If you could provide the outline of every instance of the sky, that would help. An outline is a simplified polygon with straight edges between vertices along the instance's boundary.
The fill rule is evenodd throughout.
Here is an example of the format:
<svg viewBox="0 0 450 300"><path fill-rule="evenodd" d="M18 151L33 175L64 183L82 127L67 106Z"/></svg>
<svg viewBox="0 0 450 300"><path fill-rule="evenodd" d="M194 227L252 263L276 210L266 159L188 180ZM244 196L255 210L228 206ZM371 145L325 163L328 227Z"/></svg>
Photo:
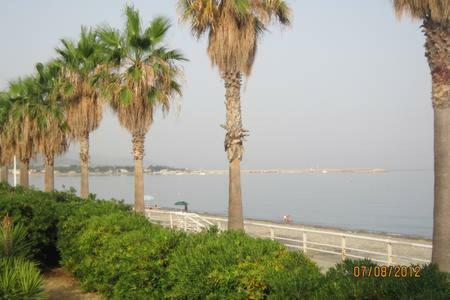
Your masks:
<svg viewBox="0 0 450 300"><path fill-rule="evenodd" d="M243 125L250 133L246 144L242 168L348 168L429 169L433 168L433 113L431 105L431 81L423 47L424 39L419 22L404 18L400 20L396 18L390 0L287 0L293 11L293 25L285 30L274 24L260 42L252 75L245 80L242 95ZM36 62L45 62L56 57L54 49L62 38L76 39L82 25L91 26L107 24L120 29L124 24L123 8L128 3L138 7L145 24L158 14L170 17L173 25L166 42L170 47L180 49L190 61L184 64L183 97L176 102L171 113L165 117L159 114L146 137L144 161L148 164L159 164L190 168L227 168L227 159L223 148L224 130L219 126L225 122L224 89L217 70L212 67L206 54L206 39L197 40L191 36L188 26L179 22L175 0L140 0L130 1L108 0L27 0L0 0L0 89L6 88L9 80L32 73ZM121 127L113 113L106 108L102 126L90 135L91 164L115 163L132 164L131 137L127 130ZM74 142L66 157L77 158L78 146Z"/></svg>

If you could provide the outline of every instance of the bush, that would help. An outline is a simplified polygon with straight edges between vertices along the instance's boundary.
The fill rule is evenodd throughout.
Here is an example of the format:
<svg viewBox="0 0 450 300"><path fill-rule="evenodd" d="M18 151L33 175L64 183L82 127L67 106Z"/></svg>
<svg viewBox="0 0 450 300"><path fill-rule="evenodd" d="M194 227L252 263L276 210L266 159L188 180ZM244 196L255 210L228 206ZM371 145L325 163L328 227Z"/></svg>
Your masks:
<svg viewBox="0 0 450 300"><path fill-rule="evenodd" d="M92 200L87 200L80 202L72 202L64 206L70 213L65 212L68 216L61 219L59 226L57 247L59 252L61 250L61 264L65 266L69 271L73 271L75 266L79 263L80 259L83 255L74 245L77 237L81 234L93 217L98 217L114 213L124 212L129 209L125 206L116 202ZM109 229L114 230L114 227ZM95 241L99 243L101 241Z"/></svg>
<svg viewBox="0 0 450 300"><path fill-rule="evenodd" d="M166 286L168 298L183 299L262 299L269 295L276 299L286 299L294 295L298 295L302 298L308 298L318 286L318 280L321 275L316 265L299 253L288 252L281 244L272 241L252 238L241 232L225 232L219 235L215 231L212 231L190 236L182 242L170 256Z"/></svg>
<svg viewBox="0 0 450 300"><path fill-rule="evenodd" d="M108 202L96 200L92 198L88 200L80 199L73 192L60 192L46 193L21 187L13 188L6 184L1 183L0 186L0 219L9 214L15 224L22 224L25 229L28 233L27 238L30 244L31 252L31 256L37 261L44 265L49 266L56 265L59 260L59 254L56 246L59 224L59 220L64 220L82 207L87 209L89 207L97 207L94 203L103 203L105 207L109 206L126 210L127 206L114 202ZM99 207L103 207L102 204L98 204Z"/></svg>
<svg viewBox="0 0 450 300"><path fill-rule="evenodd" d="M0 299L18 300L25 299L43 299L43 284L42 279L36 264L30 261L28 261L22 258L15 258L0 258Z"/></svg>
<svg viewBox="0 0 450 300"><path fill-rule="evenodd" d="M10 216L5 216L1 223L0 234L0 299L41 299L43 292L42 279L36 264L26 259L30 258L30 244L27 240L27 232L21 224L14 224Z"/></svg>
<svg viewBox="0 0 450 300"><path fill-rule="evenodd" d="M58 215L57 214L57 203L46 194L27 189L19 188L15 189L3 186L0 189L0 219L9 214L15 224L22 224L28 233L28 238L31 245L31 255L37 260L46 264L55 259L56 251L55 247Z"/></svg>
<svg viewBox="0 0 450 300"><path fill-rule="evenodd" d="M83 229L79 231L79 221L80 215L76 214L62 224L59 247L62 255L62 264L80 278L82 286L88 290L99 291L110 298L119 299L140 299L144 297L158 297L161 293L160 282L164 275L167 262L167 256L180 238L184 237L183 233L166 230L157 225L150 224L146 218L116 209L115 213L110 207L103 207L104 211L111 214L97 215L84 220ZM85 216L86 207L78 212ZM92 207L87 211L95 211Z"/></svg>
<svg viewBox="0 0 450 300"><path fill-rule="evenodd" d="M378 277L354 277L353 272L354 266L360 266L373 267L377 265L369 260L360 260L356 261L350 260L346 260L328 271L324 279L320 293L321 297L325 297L329 295L333 295L334 299L450 299L450 277L446 274L438 271L434 265L428 265L422 266L423 270L418 278L413 277L397 278L393 276L384 278Z"/></svg>
<svg viewBox="0 0 450 300"><path fill-rule="evenodd" d="M217 228L198 234L189 235L151 224L143 216L132 213L129 207L114 201L99 201L92 196L87 200L80 199L72 193L44 193L28 189L18 188L14 189L6 185L0 185L0 218L9 213L15 224L21 223L28 232L27 238L31 246L33 256L45 263L55 263L60 252L61 264L78 278L85 289L99 292L112 299L323 299L450 299L449 275L437 271L435 265L425 266L420 278L354 278L353 265L375 266L371 261L346 261L329 270L326 275L321 275L316 265L301 253L289 251L279 243L250 237L241 232L231 232L218 233ZM15 258L10 259L2 258L0 266L0 299L14 299L40 297L41 284L35 264ZM14 281L10 278L26 278Z"/></svg>
<svg viewBox="0 0 450 300"><path fill-rule="evenodd" d="M18 257L29 258L31 251L30 243L27 239L28 234L24 227L20 224L13 224L12 220L9 216L5 216L1 223L0 232L0 258L5 257Z"/></svg>
<svg viewBox="0 0 450 300"><path fill-rule="evenodd" d="M302 253L298 252L284 252L283 256L277 257L277 262L272 262L273 265L264 272L266 272L265 276L268 287L268 299L307 299L314 298L320 287L320 281L323 276L319 271L315 263L314 263Z"/></svg>

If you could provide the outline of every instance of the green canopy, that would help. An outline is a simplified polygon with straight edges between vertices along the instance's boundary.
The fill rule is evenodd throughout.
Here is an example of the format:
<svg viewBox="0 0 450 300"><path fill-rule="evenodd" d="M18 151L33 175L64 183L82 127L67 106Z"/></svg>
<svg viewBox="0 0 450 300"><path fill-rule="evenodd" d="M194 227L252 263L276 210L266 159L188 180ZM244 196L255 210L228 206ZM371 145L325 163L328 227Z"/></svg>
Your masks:
<svg viewBox="0 0 450 300"><path fill-rule="evenodd" d="M184 201L179 201L174 204L176 205L188 205L188 202Z"/></svg>
<svg viewBox="0 0 450 300"><path fill-rule="evenodd" d="M186 213L188 210L188 202L184 201L178 201L174 203L176 204L174 205L180 205L184 206L184 209Z"/></svg>

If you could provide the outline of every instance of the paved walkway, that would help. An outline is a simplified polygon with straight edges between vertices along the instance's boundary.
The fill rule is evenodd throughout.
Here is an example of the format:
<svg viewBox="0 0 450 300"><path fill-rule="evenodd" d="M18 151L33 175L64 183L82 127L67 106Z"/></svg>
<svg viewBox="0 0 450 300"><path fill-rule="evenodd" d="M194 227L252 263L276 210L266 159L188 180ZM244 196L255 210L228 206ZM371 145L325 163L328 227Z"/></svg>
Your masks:
<svg viewBox="0 0 450 300"><path fill-rule="evenodd" d="M334 228L313 226L298 224L283 224L265 221L246 219L245 232L251 236L270 238L272 234L275 240L291 246L292 250L302 251L303 246L302 242L303 236L301 229L333 233L335 235L329 234L307 232L308 249L309 247L321 250L337 252L338 254L325 253L314 250L307 249L307 255L319 265L323 271L325 271L343 259L341 255L342 249L342 236L345 235L345 246L347 255L356 255L382 261L388 261L388 247L387 242L355 238L351 236L362 236L370 238L383 240L388 239L394 241L403 243L420 244L431 246L431 241L427 239L385 234L381 233L375 233L364 231L353 231ZM391 250L392 252L392 263L401 265L422 264L426 262L412 260L404 257L412 257L424 260L431 260L431 249L397 243L393 242ZM206 219L222 228L226 228L227 224L226 220L223 216L219 216L207 214L197 214L201 217ZM165 213L170 211L158 209L160 210L152 210L154 216L162 225L169 226L169 214ZM357 249L369 251L374 253L364 253L357 251ZM322 244L334 245L336 247L325 246ZM272 233L269 227L273 227ZM349 258L357 258L346 256Z"/></svg>

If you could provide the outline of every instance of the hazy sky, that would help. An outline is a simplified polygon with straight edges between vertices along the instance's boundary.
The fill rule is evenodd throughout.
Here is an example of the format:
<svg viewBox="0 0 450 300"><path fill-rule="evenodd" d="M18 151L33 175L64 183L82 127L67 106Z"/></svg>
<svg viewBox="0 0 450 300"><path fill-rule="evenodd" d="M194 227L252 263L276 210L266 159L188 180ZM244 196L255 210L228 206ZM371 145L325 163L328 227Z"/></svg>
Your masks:
<svg viewBox="0 0 450 300"><path fill-rule="evenodd" d="M362 167L409 168L432 168L432 111L430 97L431 82L423 48L424 40L419 23L405 19L397 21L390 0L287 0L294 12L293 28L282 30L276 25L262 39L252 75L247 82L242 97L244 127L250 130L243 163L243 168ZM190 60L185 66L184 96L181 100L179 114L175 111L165 118L157 118L146 139L146 162L193 168L226 168L226 158L223 148L224 131L219 125L224 123L225 115L223 85L216 70L212 69L206 55L206 41L192 38L187 27L177 21L175 0L141 0L129 1L107 0L27 0L0 0L0 88L6 87L9 80L32 72L35 63L55 57L54 49L62 37L77 38L81 25L110 24L115 27L123 27L123 8L126 3L133 3L140 11L146 24L155 15L165 15L173 19L173 27L169 34L168 42L171 47L180 49ZM130 134L120 126L113 113L107 112L100 128L91 135L91 155L93 164L113 158L132 163ZM69 156L76 156L77 146L73 144Z"/></svg>

